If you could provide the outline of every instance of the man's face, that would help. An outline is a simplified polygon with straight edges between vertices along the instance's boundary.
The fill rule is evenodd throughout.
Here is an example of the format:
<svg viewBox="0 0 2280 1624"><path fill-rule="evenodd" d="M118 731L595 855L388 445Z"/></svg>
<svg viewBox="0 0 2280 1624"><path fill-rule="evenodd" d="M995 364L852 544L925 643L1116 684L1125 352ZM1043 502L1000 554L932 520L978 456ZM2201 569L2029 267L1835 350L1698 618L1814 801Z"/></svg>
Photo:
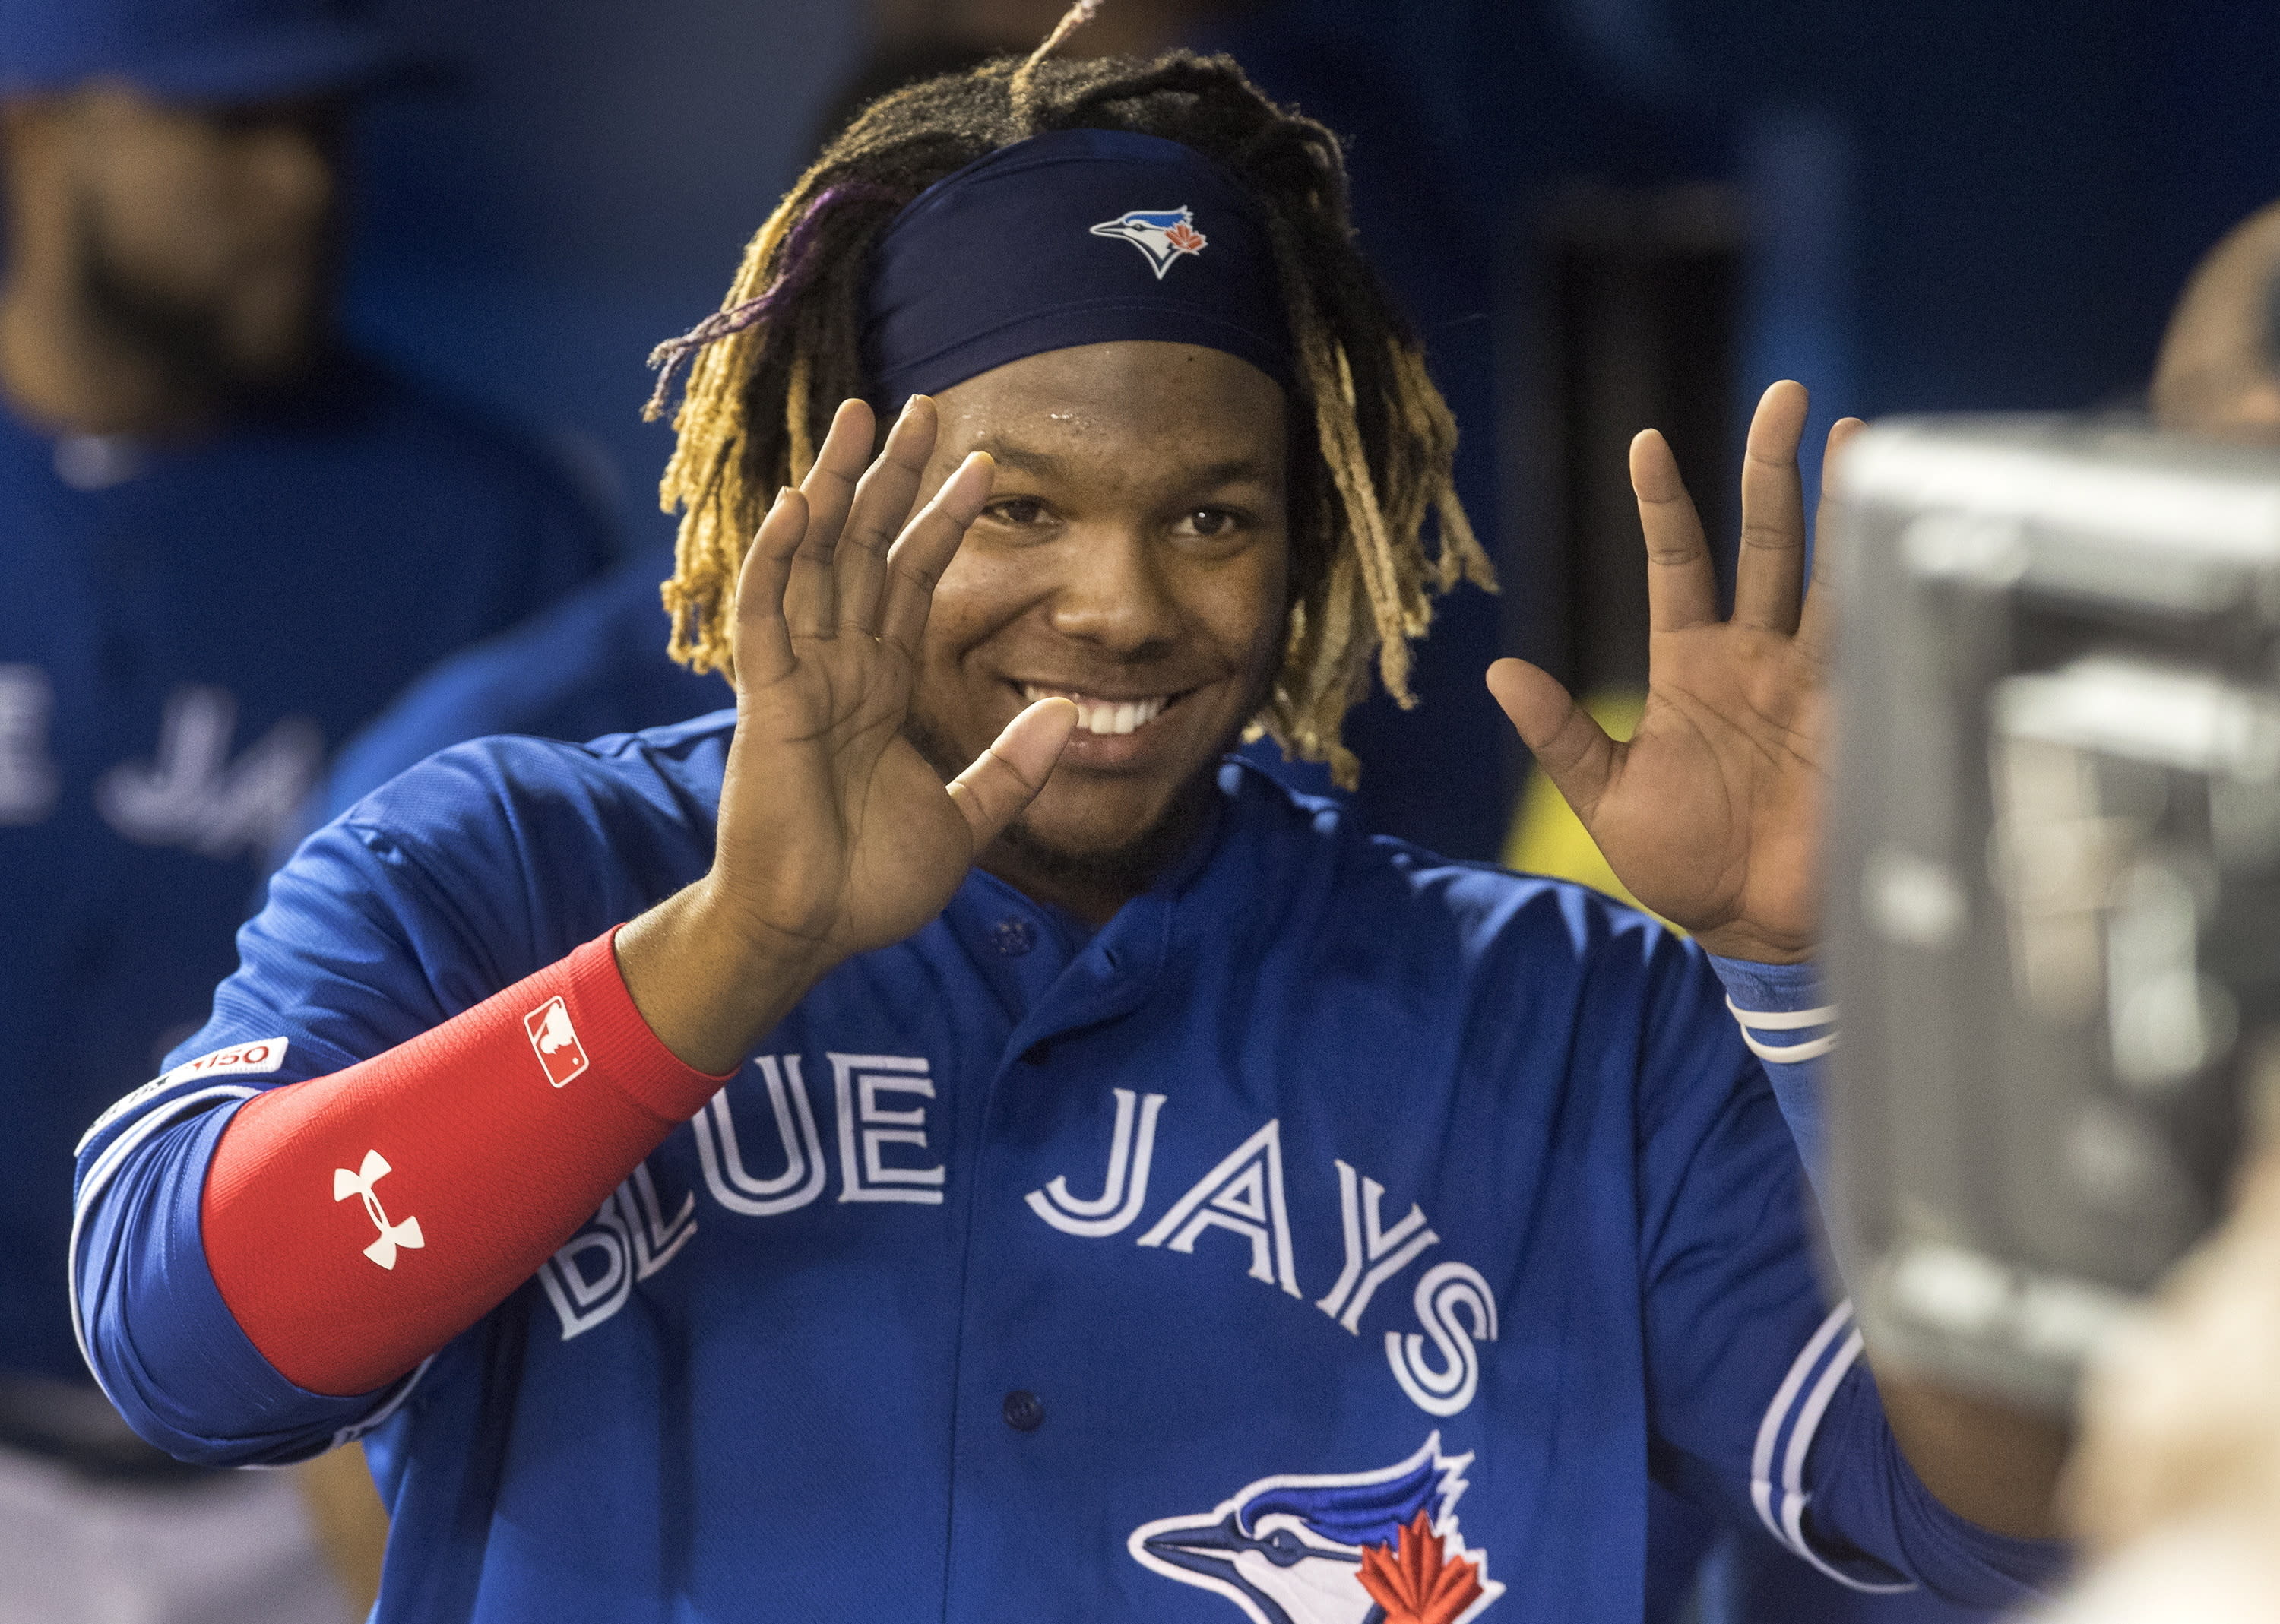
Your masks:
<svg viewBox="0 0 2280 1624"><path fill-rule="evenodd" d="M927 483L931 490L972 450L989 451L998 465L991 498L935 591L909 731L944 774L962 770L1028 702L1056 695L1076 700L1081 721L1050 782L1009 838L1010 845L1049 864L1112 874L1145 865L1145 853L1198 777L1262 704L1282 650L1289 563L1283 391L1251 365L1215 350L1166 343L1120 342L1048 352L992 370L937 396L940 432Z"/></svg>
<svg viewBox="0 0 2280 1624"><path fill-rule="evenodd" d="M328 104L297 102L225 110L162 104L125 87L105 85L78 93L58 105L82 291L97 313L122 335L162 355L193 383L225 389L266 387L288 381L306 366L320 340L330 281L336 184L333 153L337 117Z"/></svg>

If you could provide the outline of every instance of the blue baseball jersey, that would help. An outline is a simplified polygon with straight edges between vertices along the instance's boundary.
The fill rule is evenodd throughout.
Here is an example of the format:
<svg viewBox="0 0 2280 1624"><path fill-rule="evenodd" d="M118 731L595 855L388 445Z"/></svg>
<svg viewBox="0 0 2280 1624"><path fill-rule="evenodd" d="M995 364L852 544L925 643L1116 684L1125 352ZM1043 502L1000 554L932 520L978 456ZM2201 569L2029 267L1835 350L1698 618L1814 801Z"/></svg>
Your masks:
<svg viewBox="0 0 2280 1624"><path fill-rule="evenodd" d="M402 1382L356 1398L301 1391L269 1367L232 1321L203 1259L198 1197L213 1144L245 1097L385 1051L551 961L705 872L730 719L720 716L584 747L492 739L444 751L320 830L276 877L206 1027L159 1080L105 1114L81 1150L75 1292L94 1367L138 1430L188 1458L289 1460L361 1432L394 1520L380 1620L1190 1620L1200 1624L1638 1619L1653 1482L1763 1523L1852 1583L1929 1582L1967 1601L2018 1597L2051 1553L1973 1529L1925 1496L1892 1447L1846 1311L1826 1301L1809 1262L1803 1184L1790 1135L1698 951L1600 897L1366 836L1345 812L1233 762L1221 769L1210 830L1184 861L1092 935L983 873L970 875L934 924L827 974L695 1120L676 1131L522 1289Z"/></svg>
<svg viewBox="0 0 2280 1624"><path fill-rule="evenodd" d="M234 965L233 937L326 755L433 661L540 608L605 566L611 528L545 455L474 413L362 362L346 361L318 387L181 446L41 435L0 410L0 1092L9 1123L0 1151L0 1373L86 1381L72 1335L64 1277L71 1149L88 1120L207 1020L212 989Z"/></svg>

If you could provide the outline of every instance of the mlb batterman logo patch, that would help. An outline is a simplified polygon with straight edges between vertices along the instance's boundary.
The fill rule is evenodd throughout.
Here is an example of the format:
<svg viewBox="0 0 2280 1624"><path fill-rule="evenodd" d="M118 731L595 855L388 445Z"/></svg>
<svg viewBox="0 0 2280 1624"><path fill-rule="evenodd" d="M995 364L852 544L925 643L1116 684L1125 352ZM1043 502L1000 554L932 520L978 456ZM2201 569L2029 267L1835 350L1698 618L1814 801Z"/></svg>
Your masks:
<svg viewBox="0 0 2280 1624"><path fill-rule="evenodd" d="M572 1026L563 997L557 995L525 1016L526 1029L535 1051L553 1088L561 1088L588 1069L590 1061Z"/></svg>
<svg viewBox="0 0 2280 1624"><path fill-rule="evenodd" d="M1193 226L1191 210L1184 206L1171 211L1131 211L1113 219L1091 226L1090 234L1128 241L1144 256L1159 281L1174 261L1183 256L1199 254L1206 245L1206 237Z"/></svg>

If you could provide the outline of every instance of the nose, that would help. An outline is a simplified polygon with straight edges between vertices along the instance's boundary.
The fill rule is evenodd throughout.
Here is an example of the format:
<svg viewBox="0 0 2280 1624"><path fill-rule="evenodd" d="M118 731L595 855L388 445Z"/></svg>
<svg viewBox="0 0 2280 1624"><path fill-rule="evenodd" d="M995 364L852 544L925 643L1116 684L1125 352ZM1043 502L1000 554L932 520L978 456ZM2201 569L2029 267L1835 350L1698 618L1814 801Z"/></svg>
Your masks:
<svg viewBox="0 0 2280 1624"><path fill-rule="evenodd" d="M1140 659L1160 651L1178 638L1182 618L1159 552L1146 536L1125 527L1101 527L1068 536L1059 550L1057 578L1049 603L1049 620L1055 631L1121 659Z"/></svg>

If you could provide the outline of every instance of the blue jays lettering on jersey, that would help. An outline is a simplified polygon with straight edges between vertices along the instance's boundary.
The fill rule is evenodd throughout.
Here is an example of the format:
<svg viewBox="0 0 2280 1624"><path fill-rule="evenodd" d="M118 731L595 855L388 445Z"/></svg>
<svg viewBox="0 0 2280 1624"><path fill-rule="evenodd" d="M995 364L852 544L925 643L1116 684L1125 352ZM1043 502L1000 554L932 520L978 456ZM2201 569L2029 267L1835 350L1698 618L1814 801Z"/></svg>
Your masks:
<svg viewBox="0 0 2280 1624"><path fill-rule="evenodd" d="M525 1287L403 1382L357 1398L301 1392L268 1367L228 1317L198 1246L198 1189L215 1141L244 1097L384 1051L563 955L705 870L729 720L720 716L582 748L497 739L453 749L404 775L315 836L279 875L189 1058L100 1121L81 1152L75 1295L104 1385L146 1436L202 1459L284 1460L362 1430L396 1528L381 1620L1054 1620L1281 1624L1637 1618L1651 1479L1723 1503L1860 1583L1929 1582L1979 1600L2017 1596L2049 1555L1970 1528L1929 1499L1893 1451L1845 1310L1828 1308L1808 1264L1795 1151L1700 953L1600 897L1366 837L1336 805L1292 794L1240 763L1222 768L1213 830L1186 862L1090 936L984 874L971 874L935 924L834 970ZM339 1168L312 1204L371 1197L373 1262L402 1276L421 1262L380 1164Z"/></svg>
<svg viewBox="0 0 2280 1624"><path fill-rule="evenodd" d="M434 660L534 611L600 568L609 530L543 455L471 412L362 363L345 362L321 386L206 440L177 447L45 436L0 415L0 890L10 913L0 947L0 1089L10 1120L0 1163L0 1371L85 1381L68 1325L64 1278L67 1157L91 1112L151 1072L160 1054L204 1020L269 857L327 753Z"/></svg>

